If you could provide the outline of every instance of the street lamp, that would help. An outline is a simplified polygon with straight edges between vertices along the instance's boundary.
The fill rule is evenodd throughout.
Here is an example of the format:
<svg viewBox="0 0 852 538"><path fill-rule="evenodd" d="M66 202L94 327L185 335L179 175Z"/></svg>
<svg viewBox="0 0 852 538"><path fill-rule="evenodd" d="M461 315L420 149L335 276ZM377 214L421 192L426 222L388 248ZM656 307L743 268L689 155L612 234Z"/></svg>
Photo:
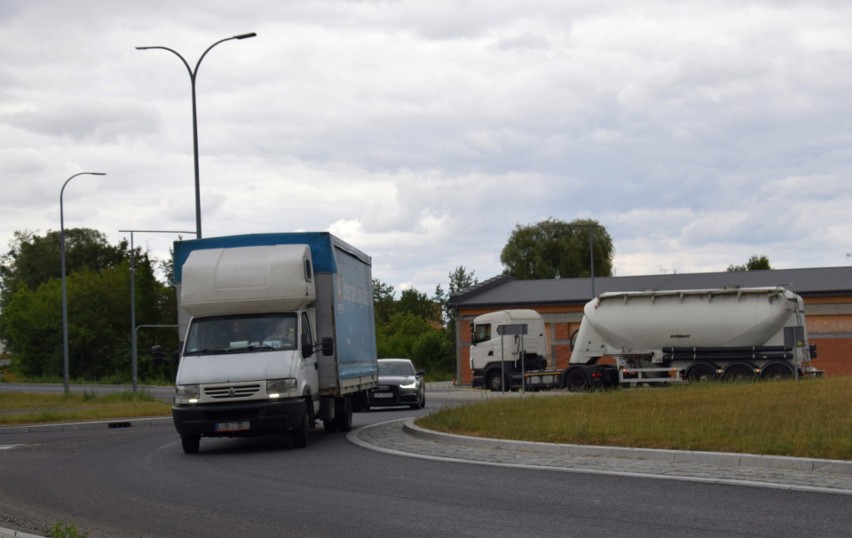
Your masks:
<svg viewBox="0 0 852 538"><path fill-rule="evenodd" d="M191 69L189 64L180 53L170 48L161 46L148 46L136 47L137 50L162 49L170 52L176 55L184 64L189 74L191 82L192 106L193 136L194 152L195 178L195 202L196 224L196 238L202 238L201 223L200 190L199 160L198 147L197 119L196 106L196 76L202 60L212 48L221 43L231 40L240 40L255 37L257 34L253 32L234 36L217 41L208 47L201 56L196 64L195 69Z"/></svg>
<svg viewBox="0 0 852 538"><path fill-rule="evenodd" d="M76 177L82 175L95 175L102 176L107 174L98 172L81 172L73 175L66 180L63 185L60 194L60 246L61 270L62 321L63 341L63 368L64 390L66 396L69 392L69 357L68 334L67 303L66 273L65 252L64 220L63 197L65 188L70 181Z"/></svg>

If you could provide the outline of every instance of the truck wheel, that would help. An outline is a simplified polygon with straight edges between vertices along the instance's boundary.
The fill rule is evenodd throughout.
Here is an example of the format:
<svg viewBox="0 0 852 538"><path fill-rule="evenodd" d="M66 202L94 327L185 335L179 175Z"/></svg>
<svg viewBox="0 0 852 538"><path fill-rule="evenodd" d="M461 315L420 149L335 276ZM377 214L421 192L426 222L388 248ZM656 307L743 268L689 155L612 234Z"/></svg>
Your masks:
<svg viewBox="0 0 852 538"><path fill-rule="evenodd" d="M590 387L585 373L581 370L573 370L566 375L564 385L570 392L579 392L587 390Z"/></svg>
<svg viewBox="0 0 852 538"><path fill-rule="evenodd" d="M499 372L494 372L489 374L486 380L486 387L490 389L493 392L500 392L504 390L504 380Z"/></svg>
<svg viewBox="0 0 852 538"><path fill-rule="evenodd" d="M771 380L784 379L793 377L793 371L788 365L780 363L776 363L767 366L762 373L761 378Z"/></svg>
<svg viewBox="0 0 852 538"><path fill-rule="evenodd" d="M347 432L351 430L352 418L352 402L350 396L344 396L344 397L336 399L335 404L335 422L336 420L337 431L343 432Z"/></svg>
<svg viewBox="0 0 852 538"><path fill-rule="evenodd" d="M296 448L305 448L308 444L308 428L310 420L309 413L307 410L300 425L291 430L291 434L293 442L293 446Z"/></svg>
<svg viewBox="0 0 852 538"><path fill-rule="evenodd" d="M194 454L198 452L200 448L200 435L181 435L181 440L182 448L185 454Z"/></svg>
<svg viewBox="0 0 852 538"><path fill-rule="evenodd" d="M755 375L754 370L747 365L741 363L737 363L729 366L724 373L724 379L727 381L743 381L753 379Z"/></svg>
<svg viewBox="0 0 852 538"><path fill-rule="evenodd" d="M323 423L324 431L327 433L333 433L338 431L336 418L329 420L324 420Z"/></svg>
<svg viewBox="0 0 852 538"><path fill-rule="evenodd" d="M699 364L694 366L687 372L686 377L689 382L694 382L711 381L715 380L716 374L714 367L704 364Z"/></svg>

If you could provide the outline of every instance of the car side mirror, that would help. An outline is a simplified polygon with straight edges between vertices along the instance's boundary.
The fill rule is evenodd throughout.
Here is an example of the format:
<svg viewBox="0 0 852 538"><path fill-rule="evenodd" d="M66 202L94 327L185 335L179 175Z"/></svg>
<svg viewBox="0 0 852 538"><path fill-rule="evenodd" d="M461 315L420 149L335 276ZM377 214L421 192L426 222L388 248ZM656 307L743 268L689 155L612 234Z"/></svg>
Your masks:
<svg viewBox="0 0 852 538"><path fill-rule="evenodd" d="M427 373L423 370L419 370L416 372L416 376L419 377L424 377L426 374Z"/></svg>

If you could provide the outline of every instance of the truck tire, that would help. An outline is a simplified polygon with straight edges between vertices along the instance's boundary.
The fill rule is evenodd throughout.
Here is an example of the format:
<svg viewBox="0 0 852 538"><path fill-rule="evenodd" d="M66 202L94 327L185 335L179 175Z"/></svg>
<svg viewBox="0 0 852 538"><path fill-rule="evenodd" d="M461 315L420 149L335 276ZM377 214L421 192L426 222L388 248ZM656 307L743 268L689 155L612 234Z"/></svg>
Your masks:
<svg viewBox="0 0 852 538"><path fill-rule="evenodd" d="M568 372L565 377L564 386L566 388L571 392L579 392L588 390L590 384L586 372L580 369L575 369Z"/></svg>
<svg viewBox="0 0 852 538"><path fill-rule="evenodd" d="M351 430L352 418L352 401L349 395L335 399L335 414L336 430L340 432L347 432Z"/></svg>
<svg viewBox="0 0 852 538"><path fill-rule="evenodd" d="M291 430L291 435L294 448L305 448L308 444L308 434L310 418L306 407L306 412L300 425Z"/></svg>
<svg viewBox="0 0 852 538"><path fill-rule="evenodd" d="M337 426L337 422L336 418L329 420L323 420L323 426L325 433L334 433L338 431Z"/></svg>
<svg viewBox="0 0 852 538"><path fill-rule="evenodd" d="M505 388L505 384L500 372L492 372L487 375L485 382L485 386L493 392L502 392Z"/></svg>
<svg viewBox="0 0 852 538"><path fill-rule="evenodd" d="M200 435L194 435L189 434L185 435L181 435L181 443L184 454L194 454L198 452L200 448Z"/></svg>
<svg viewBox="0 0 852 538"><path fill-rule="evenodd" d="M313 424L313 406L311 397L309 392L305 395L304 402L305 411L301 423L294 428L290 430L291 439L295 448L305 448L308 443L308 433Z"/></svg>
<svg viewBox="0 0 852 538"><path fill-rule="evenodd" d="M793 377L794 373L791 366L781 362L768 365L762 370L761 378L769 380L785 379Z"/></svg>
<svg viewBox="0 0 852 538"><path fill-rule="evenodd" d="M725 369L723 377L726 381L733 381L733 382L750 380L754 379L755 375L754 369L748 365L743 363L735 363L730 365Z"/></svg>
<svg viewBox="0 0 852 538"><path fill-rule="evenodd" d="M705 364L696 364L689 369L686 374L686 379L690 382L694 382L713 381L716 377L716 371L712 366Z"/></svg>

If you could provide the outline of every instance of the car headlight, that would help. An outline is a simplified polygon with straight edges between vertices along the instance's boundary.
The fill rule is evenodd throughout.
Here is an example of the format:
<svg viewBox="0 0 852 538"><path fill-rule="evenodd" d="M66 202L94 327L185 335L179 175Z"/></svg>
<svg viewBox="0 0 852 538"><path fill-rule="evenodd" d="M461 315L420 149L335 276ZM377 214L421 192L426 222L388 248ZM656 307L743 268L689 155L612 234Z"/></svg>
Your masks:
<svg viewBox="0 0 852 538"><path fill-rule="evenodd" d="M184 404L194 404L198 403L200 396L200 385L196 384L189 385L176 385L174 403L178 405Z"/></svg>
<svg viewBox="0 0 852 538"><path fill-rule="evenodd" d="M295 391L297 388L297 380L294 378L283 378L279 379L267 380L266 385L266 389L267 395L271 398L278 398L283 393L287 393Z"/></svg>
<svg viewBox="0 0 852 538"><path fill-rule="evenodd" d="M400 388L403 389L411 390L416 388L416 380L413 380L409 382L404 382L400 384Z"/></svg>

